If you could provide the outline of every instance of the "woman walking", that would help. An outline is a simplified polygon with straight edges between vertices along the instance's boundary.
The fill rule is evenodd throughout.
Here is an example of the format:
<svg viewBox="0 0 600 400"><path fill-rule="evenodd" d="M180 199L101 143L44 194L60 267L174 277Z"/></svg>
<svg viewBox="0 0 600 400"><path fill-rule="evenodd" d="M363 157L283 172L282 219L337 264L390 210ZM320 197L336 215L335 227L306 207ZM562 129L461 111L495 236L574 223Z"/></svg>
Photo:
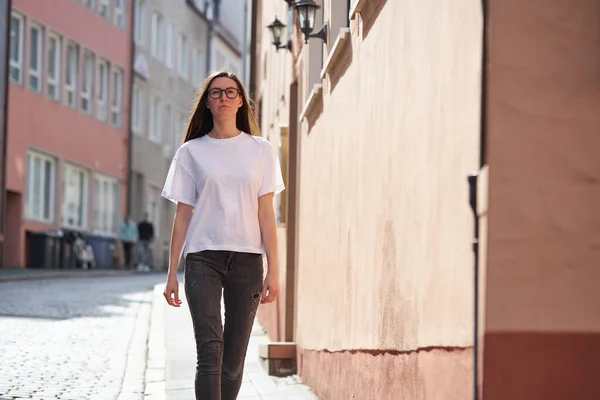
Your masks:
<svg viewBox="0 0 600 400"><path fill-rule="evenodd" d="M161 195L176 203L177 207L172 230L168 275L164 295L169 305L176 307L181 305L178 290L177 270L182 253L185 259L184 288L193 323L197 355L195 386L196 399L209 400L236 400L241 385L245 355L258 304L275 301L279 291L276 228L272 197L284 189L278 157L270 143L261 137L245 88L235 75L227 72L217 72L208 77L200 90L196 107L189 122L183 145L176 151ZM223 328L220 308L222 292L225 306L225 323ZM268 269L265 278L262 253L266 253Z"/></svg>

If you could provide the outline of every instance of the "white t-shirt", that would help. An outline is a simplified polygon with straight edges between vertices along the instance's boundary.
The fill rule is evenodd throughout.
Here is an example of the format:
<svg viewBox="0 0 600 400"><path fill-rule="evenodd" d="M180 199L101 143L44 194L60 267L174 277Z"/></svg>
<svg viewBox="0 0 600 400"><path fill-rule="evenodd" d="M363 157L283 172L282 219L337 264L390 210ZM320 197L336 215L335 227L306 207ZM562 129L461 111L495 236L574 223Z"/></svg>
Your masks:
<svg viewBox="0 0 600 400"><path fill-rule="evenodd" d="M225 139L215 139L207 135L186 142L177 151L172 161L162 193L163 197L175 203L181 202L193 206L194 210L187 233L184 251L184 255L205 250L222 250L253 253L264 253L258 217L258 197L272 192L276 195L284 190L284 185L279 160L270 142L261 137L249 135L243 132L234 137Z"/></svg>

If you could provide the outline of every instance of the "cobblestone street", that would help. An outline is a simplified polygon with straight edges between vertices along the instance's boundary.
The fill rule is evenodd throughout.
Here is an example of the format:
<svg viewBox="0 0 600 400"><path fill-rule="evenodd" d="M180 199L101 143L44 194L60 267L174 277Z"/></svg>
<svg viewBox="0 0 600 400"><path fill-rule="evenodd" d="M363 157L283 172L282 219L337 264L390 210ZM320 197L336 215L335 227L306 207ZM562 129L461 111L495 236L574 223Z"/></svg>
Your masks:
<svg viewBox="0 0 600 400"><path fill-rule="evenodd" d="M131 399L142 398L145 366L145 356L153 286L164 280L164 275L143 275L86 279L63 279L37 280L0 283L0 324L2 331L0 338L0 399L34 398L39 399Z"/></svg>

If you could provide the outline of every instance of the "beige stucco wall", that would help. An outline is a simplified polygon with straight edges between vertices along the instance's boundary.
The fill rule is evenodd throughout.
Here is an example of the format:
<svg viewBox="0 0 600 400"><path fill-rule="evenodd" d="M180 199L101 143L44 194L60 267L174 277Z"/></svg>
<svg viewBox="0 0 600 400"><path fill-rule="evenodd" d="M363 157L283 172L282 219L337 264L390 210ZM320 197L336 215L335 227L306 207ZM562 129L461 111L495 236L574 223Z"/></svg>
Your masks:
<svg viewBox="0 0 600 400"><path fill-rule="evenodd" d="M479 3L468 1L407 0L402 2L387 1L372 21L353 21L350 46L340 61L349 67L343 72L334 72L335 87L331 93L331 78L324 79L323 99L302 125L300 188L297 342L303 349L379 349L410 350L430 346L470 346L472 342L473 257L471 249L473 221L468 201L467 174L478 168L482 17ZM304 48L317 44L314 39Z"/></svg>

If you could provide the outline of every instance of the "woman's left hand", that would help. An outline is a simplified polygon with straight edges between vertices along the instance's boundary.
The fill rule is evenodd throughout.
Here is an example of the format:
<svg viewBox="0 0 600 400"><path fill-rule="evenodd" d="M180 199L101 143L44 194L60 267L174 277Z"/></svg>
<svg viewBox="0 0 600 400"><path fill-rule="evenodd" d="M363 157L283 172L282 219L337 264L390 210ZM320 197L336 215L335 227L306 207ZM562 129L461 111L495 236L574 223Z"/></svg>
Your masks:
<svg viewBox="0 0 600 400"><path fill-rule="evenodd" d="M268 272L265 278L263 289L261 296L261 301L260 299L261 304L268 303L275 301L278 295L279 291L279 282L278 275Z"/></svg>

